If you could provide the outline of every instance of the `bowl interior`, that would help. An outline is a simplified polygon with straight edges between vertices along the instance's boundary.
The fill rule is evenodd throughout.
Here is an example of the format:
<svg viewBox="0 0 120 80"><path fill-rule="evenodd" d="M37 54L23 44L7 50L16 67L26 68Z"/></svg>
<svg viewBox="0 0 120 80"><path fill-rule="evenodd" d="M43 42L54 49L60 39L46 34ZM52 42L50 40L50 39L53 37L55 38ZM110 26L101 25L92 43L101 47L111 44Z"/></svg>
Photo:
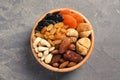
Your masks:
<svg viewBox="0 0 120 80"><path fill-rule="evenodd" d="M32 46L33 42L32 38L33 38L35 32L35 28L37 27L38 22L39 22L45 17L47 13L51 13L59 11L66 9L70 9L69 10L82 16L86 22L87 23L89 23L90 25L90 23L86 17L79 12L68 8L63 8L59 9L55 9L50 11L46 13L41 17L40 17L34 26L32 30L30 41L31 45L31 48L34 56L39 63L46 68L53 71L58 72L67 72L72 71L80 67L87 61L91 54L94 46L94 32L93 30L90 36L91 40L91 45L89 49L87 54L81 62L74 66L69 68L65 68L61 69L53 67L48 64L47 64L40 60L41 59L37 57L37 55L34 50Z"/></svg>

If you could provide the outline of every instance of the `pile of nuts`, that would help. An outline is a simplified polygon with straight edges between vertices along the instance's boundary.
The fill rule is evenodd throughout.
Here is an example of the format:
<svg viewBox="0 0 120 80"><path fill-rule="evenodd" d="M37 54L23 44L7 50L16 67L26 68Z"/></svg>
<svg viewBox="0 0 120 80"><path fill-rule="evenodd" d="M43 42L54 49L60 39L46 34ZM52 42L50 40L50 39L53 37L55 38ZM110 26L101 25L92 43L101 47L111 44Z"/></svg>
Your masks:
<svg viewBox="0 0 120 80"><path fill-rule="evenodd" d="M81 22L76 21L77 25L72 27L70 23L69 25L69 22L63 21L66 19L63 14L64 14L64 10L63 12L57 12L52 14L50 13L51 14L47 17L46 15L45 18L44 17L43 21L40 21L34 32L35 32L33 38L32 36L33 43L32 45L34 50L36 54L40 59L40 60L45 62L45 63L57 68L66 68L74 66L82 61L87 54L88 51L91 45L91 41L90 37L92 32L92 28L90 24L85 22L83 18L82 17L83 21ZM58 19L49 17L50 16L54 16L54 14L57 15L59 14L59 21L53 21ZM44 21L48 21L49 22L44 22Z"/></svg>

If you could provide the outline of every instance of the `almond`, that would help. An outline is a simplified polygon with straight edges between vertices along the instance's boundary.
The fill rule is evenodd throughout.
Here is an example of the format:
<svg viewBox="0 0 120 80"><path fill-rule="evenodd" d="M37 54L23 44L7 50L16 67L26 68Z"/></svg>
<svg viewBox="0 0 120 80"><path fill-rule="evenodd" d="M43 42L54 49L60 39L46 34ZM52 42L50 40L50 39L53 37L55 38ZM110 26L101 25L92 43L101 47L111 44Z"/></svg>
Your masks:
<svg viewBox="0 0 120 80"><path fill-rule="evenodd" d="M78 63L72 62L71 62L66 66L70 67L74 66Z"/></svg>
<svg viewBox="0 0 120 80"><path fill-rule="evenodd" d="M51 52L53 54L58 54L60 52L56 49Z"/></svg>
<svg viewBox="0 0 120 80"><path fill-rule="evenodd" d="M69 63L69 61L67 61L63 62L62 64L60 64L59 68L65 68Z"/></svg>
<svg viewBox="0 0 120 80"><path fill-rule="evenodd" d="M54 63L52 64L54 67L58 67L59 65L59 63Z"/></svg>

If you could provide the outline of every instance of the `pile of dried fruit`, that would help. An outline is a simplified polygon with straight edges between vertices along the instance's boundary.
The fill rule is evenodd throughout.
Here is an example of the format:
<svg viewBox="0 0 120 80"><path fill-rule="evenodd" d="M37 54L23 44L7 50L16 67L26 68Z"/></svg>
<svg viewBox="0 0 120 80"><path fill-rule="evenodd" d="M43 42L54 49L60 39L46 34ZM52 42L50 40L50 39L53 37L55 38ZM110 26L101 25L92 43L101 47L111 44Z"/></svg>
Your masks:
<svg viewBox="0 0 120 80"><path fill-rule="evenodd" d="M92 28L90 24L85 22L85 21L79 14L72 12L69 10L66 9L64 10L53 13L48 13L38 24L35 30L35 32L33 38L33 47L35 51L36 55L38 55L39 58L47 64L48 64L54 67L61 68L66 68L71 67L81 62L87 54L88 51L91 45L91 41L90 37L92 30Z"/></svg>

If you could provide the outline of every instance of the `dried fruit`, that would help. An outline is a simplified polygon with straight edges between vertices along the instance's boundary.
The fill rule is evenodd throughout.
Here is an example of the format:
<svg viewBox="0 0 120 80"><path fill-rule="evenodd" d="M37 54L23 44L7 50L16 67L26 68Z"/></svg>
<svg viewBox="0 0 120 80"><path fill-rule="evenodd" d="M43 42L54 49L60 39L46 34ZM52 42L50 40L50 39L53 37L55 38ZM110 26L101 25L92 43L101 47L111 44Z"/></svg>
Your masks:
<svg viewBox="0 0 120 80"><path fill-rule="evenodd" d="M74 17L76 19L77 23L83 23L84 21L83 17L76 13L71 13L70 15Z"/></svg>
<svg viewBox="0 0 120 80"><path fill-rule="evenodd" d="M58 22L60 23L56 23L54 26L54 28L62 28L64 26L63 22Z"/></svg>
<svg viewBox="0 0 120 80"><path fill-rule="evenodd" d="M80 23L77 28L77 31L80 32L92 30L92 26L88 23Z"/></svg>
<svg viewBox="0 0 120 80"><path fill-rule="evenodd" d="M75 62L80 62L82 60L82 56L81 56L78 54L70 50L69 50L64 54L64 58L67 60Z"/></svg>
<svg viewBox="0 0 120 80"><path fill-rule="evenodd" d="M76 49L79 54L83 55L87 55L87 52L91 44L91 42L89 38L83 38L79 39L76 43Z"/></svg>
<svg viewBox="0 0 120 80"><path fill-rule="evenodd" d="M65 38L60 45L59 49L59 53L63 53L69 48L70 42L70 38Z"/></svg>
<svg viewBox="0 0 120 80"><path fill-rule="evenodd" d="M63 10L61 10L60 13L62 15L67 14L71 14L71 11L67 9Z"/></svg>
<svg viewBox="0 0 120 80"><path fill-rule="evenodd" d="M91 42L89 38L82 38L77 41L80 45L81 45L87 48L88 50L91 44Z"/></svg>
<svg viewBox="0 0 120 80"><path fill-rule="evenodd" d="M69 49L71 50L75 50L76 48L74 44L70 44Z"/></svg>
<svg viewBox="0 0 120 80"><path fill-rule="evenodd" d="M63 15L64 19L63 22L65 25L69 25L69 27L74 28L78 27L77 26L77 21L74 19L76 18L74 18L70 15Z"/></svg>
<svg viewBox="0 0 120 80"><path fill-rule="evenodd" d="M74 37L78 38L78 33L75 29L71 28L70 28L66 30L68 31L67 32L66 35L70 37Z"/></svg>
<svg viewBox="0 0 120 80"><path fill-rule="evenodd" d="M66 61L64 58L61 58L59 62L62 63Z"/></svg>
<svg viewBox="0 0 120 80"><path fill-rule="evenodd" d="M55 55L53 55L53 57L51 61L52 65L54 63L56 63L60 60L61 56L62 55L57 54Z"/></svg>

